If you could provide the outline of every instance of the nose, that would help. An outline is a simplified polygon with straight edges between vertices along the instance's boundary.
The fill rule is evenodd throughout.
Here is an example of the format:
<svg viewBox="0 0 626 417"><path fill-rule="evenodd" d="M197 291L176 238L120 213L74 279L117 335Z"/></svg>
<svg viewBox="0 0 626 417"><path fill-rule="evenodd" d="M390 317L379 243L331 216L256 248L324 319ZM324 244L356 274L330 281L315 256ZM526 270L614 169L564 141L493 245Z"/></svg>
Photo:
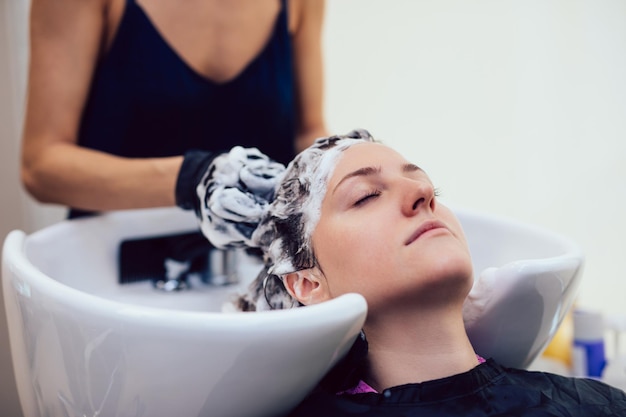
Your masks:
<svg viewBox="0 0 626 417"><path fill-rule="evenodd" d="M404 179L404 183L403 190L404 194L402 208L403 214L407 216L412 216L421 211L427 210L431 212L435 210L436 201L435 196L435 190L432 184L428 181L409 179Z"/></svg>

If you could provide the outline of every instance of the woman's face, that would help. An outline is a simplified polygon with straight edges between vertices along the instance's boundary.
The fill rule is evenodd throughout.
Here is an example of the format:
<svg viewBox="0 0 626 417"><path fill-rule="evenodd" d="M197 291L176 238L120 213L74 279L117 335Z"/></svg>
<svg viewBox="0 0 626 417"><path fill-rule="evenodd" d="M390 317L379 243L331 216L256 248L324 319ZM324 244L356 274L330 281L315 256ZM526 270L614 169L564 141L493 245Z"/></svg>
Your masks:
<svg viewBox="0 0 626 417"><path fill-rule="evenodd" d="M471 287L472 279L472 266L469 251L460 223L449 209L438 203L432 183L426 173L387 146L374 143L364 143L349 147L340 158L329 181L327 191L321 206L321 216L312 236L314 250L331 298L350 292L360 293L366 298L371 313L379 307L401 306L407 303L429 303L452 297L462 301Z"/></svg>

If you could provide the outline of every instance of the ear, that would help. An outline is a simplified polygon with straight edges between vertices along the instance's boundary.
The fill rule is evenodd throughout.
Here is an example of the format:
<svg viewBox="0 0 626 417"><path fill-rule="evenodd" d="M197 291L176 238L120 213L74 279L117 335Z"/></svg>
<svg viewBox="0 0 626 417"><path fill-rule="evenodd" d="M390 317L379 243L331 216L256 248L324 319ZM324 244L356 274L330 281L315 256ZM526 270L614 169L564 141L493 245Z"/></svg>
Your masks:
<svg viewBox="0 0 626 417"><path fill-rule="evenodd" d="M287 274L283 276L284 285L290 295L296 299L301 303L305 305L314 304L329 300L331 298L327 283L325 278L317 268L312 268Z"/></svg>

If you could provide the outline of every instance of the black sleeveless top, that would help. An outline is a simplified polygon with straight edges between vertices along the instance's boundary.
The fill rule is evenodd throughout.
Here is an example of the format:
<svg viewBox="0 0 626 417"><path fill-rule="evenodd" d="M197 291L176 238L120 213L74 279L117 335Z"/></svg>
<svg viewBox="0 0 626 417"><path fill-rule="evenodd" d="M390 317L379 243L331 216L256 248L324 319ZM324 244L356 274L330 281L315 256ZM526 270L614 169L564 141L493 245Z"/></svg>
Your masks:
<svg viewBox="0 0 626 417"><path fill-rule="evenodd" d="M134 0L127 0L124 13L111 48L96 68L79 129L78 145L125 157L158 157L180 155L190 149L225 151L236 145L258 148L273 159L286 164L294 157L296 111L291 41L288 27L287 0L281 0L282 5L272 33L263 50L233 79L224 83L217 83L201 75L187 65L160 34L143 10ZM80 211L74 211L69 217L80 216Z"/></svg>

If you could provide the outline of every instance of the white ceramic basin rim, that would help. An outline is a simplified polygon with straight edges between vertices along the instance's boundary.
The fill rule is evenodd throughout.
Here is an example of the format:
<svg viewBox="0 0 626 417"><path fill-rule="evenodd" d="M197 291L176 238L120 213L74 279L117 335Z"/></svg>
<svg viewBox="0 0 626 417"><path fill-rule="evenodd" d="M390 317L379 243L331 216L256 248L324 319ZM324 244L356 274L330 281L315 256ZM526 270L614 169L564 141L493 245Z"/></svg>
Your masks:
<svg viewBox="0 0 626 417"><path fill-rule="evenodd" d="M155 292L150 282L120 285L117 280L117 252L121 239L172 233L198 229L194 214L176 209L153 209L111 213L93 218L62 222L29 235L17 230L8 235L3 246L2 277L14 366L21 404L27 417L60 416L178 416L256 417L281 415L297 403L348 349L364 324L367 308L362 296L352 293L319 305L290 310L249 313L221 313L222 305L237 287L200 287L176 293ZM513 367L526 367L547 345L574 299L583 269L583 256L578 246L558 234L507 218L455 208L466 234L476 273L476 283L466 303L466 328L477 353ZM254 277L261 265L244 256L241 263L243 287Z"/></svg>
<svg viewBox="0 0 626 417"><path fill-rule="evenodd" d="M297 404L325 373L349 348L362 327L367 310L365 300L360 295L350 294L322 304L293 310L224 314L217 312L167 308L152 305L127 303L82 291L58 281L42 271L25 255L29 237L18 230L7 235L3 249L3 287L9 325L11 349L20 399L26 417L60 416L210 416L280 416ZM143 213L145 228L162 213ZM72 262L79 253L70 251L61 262ZM90 279L88 268L83 279Z"/></svg>

